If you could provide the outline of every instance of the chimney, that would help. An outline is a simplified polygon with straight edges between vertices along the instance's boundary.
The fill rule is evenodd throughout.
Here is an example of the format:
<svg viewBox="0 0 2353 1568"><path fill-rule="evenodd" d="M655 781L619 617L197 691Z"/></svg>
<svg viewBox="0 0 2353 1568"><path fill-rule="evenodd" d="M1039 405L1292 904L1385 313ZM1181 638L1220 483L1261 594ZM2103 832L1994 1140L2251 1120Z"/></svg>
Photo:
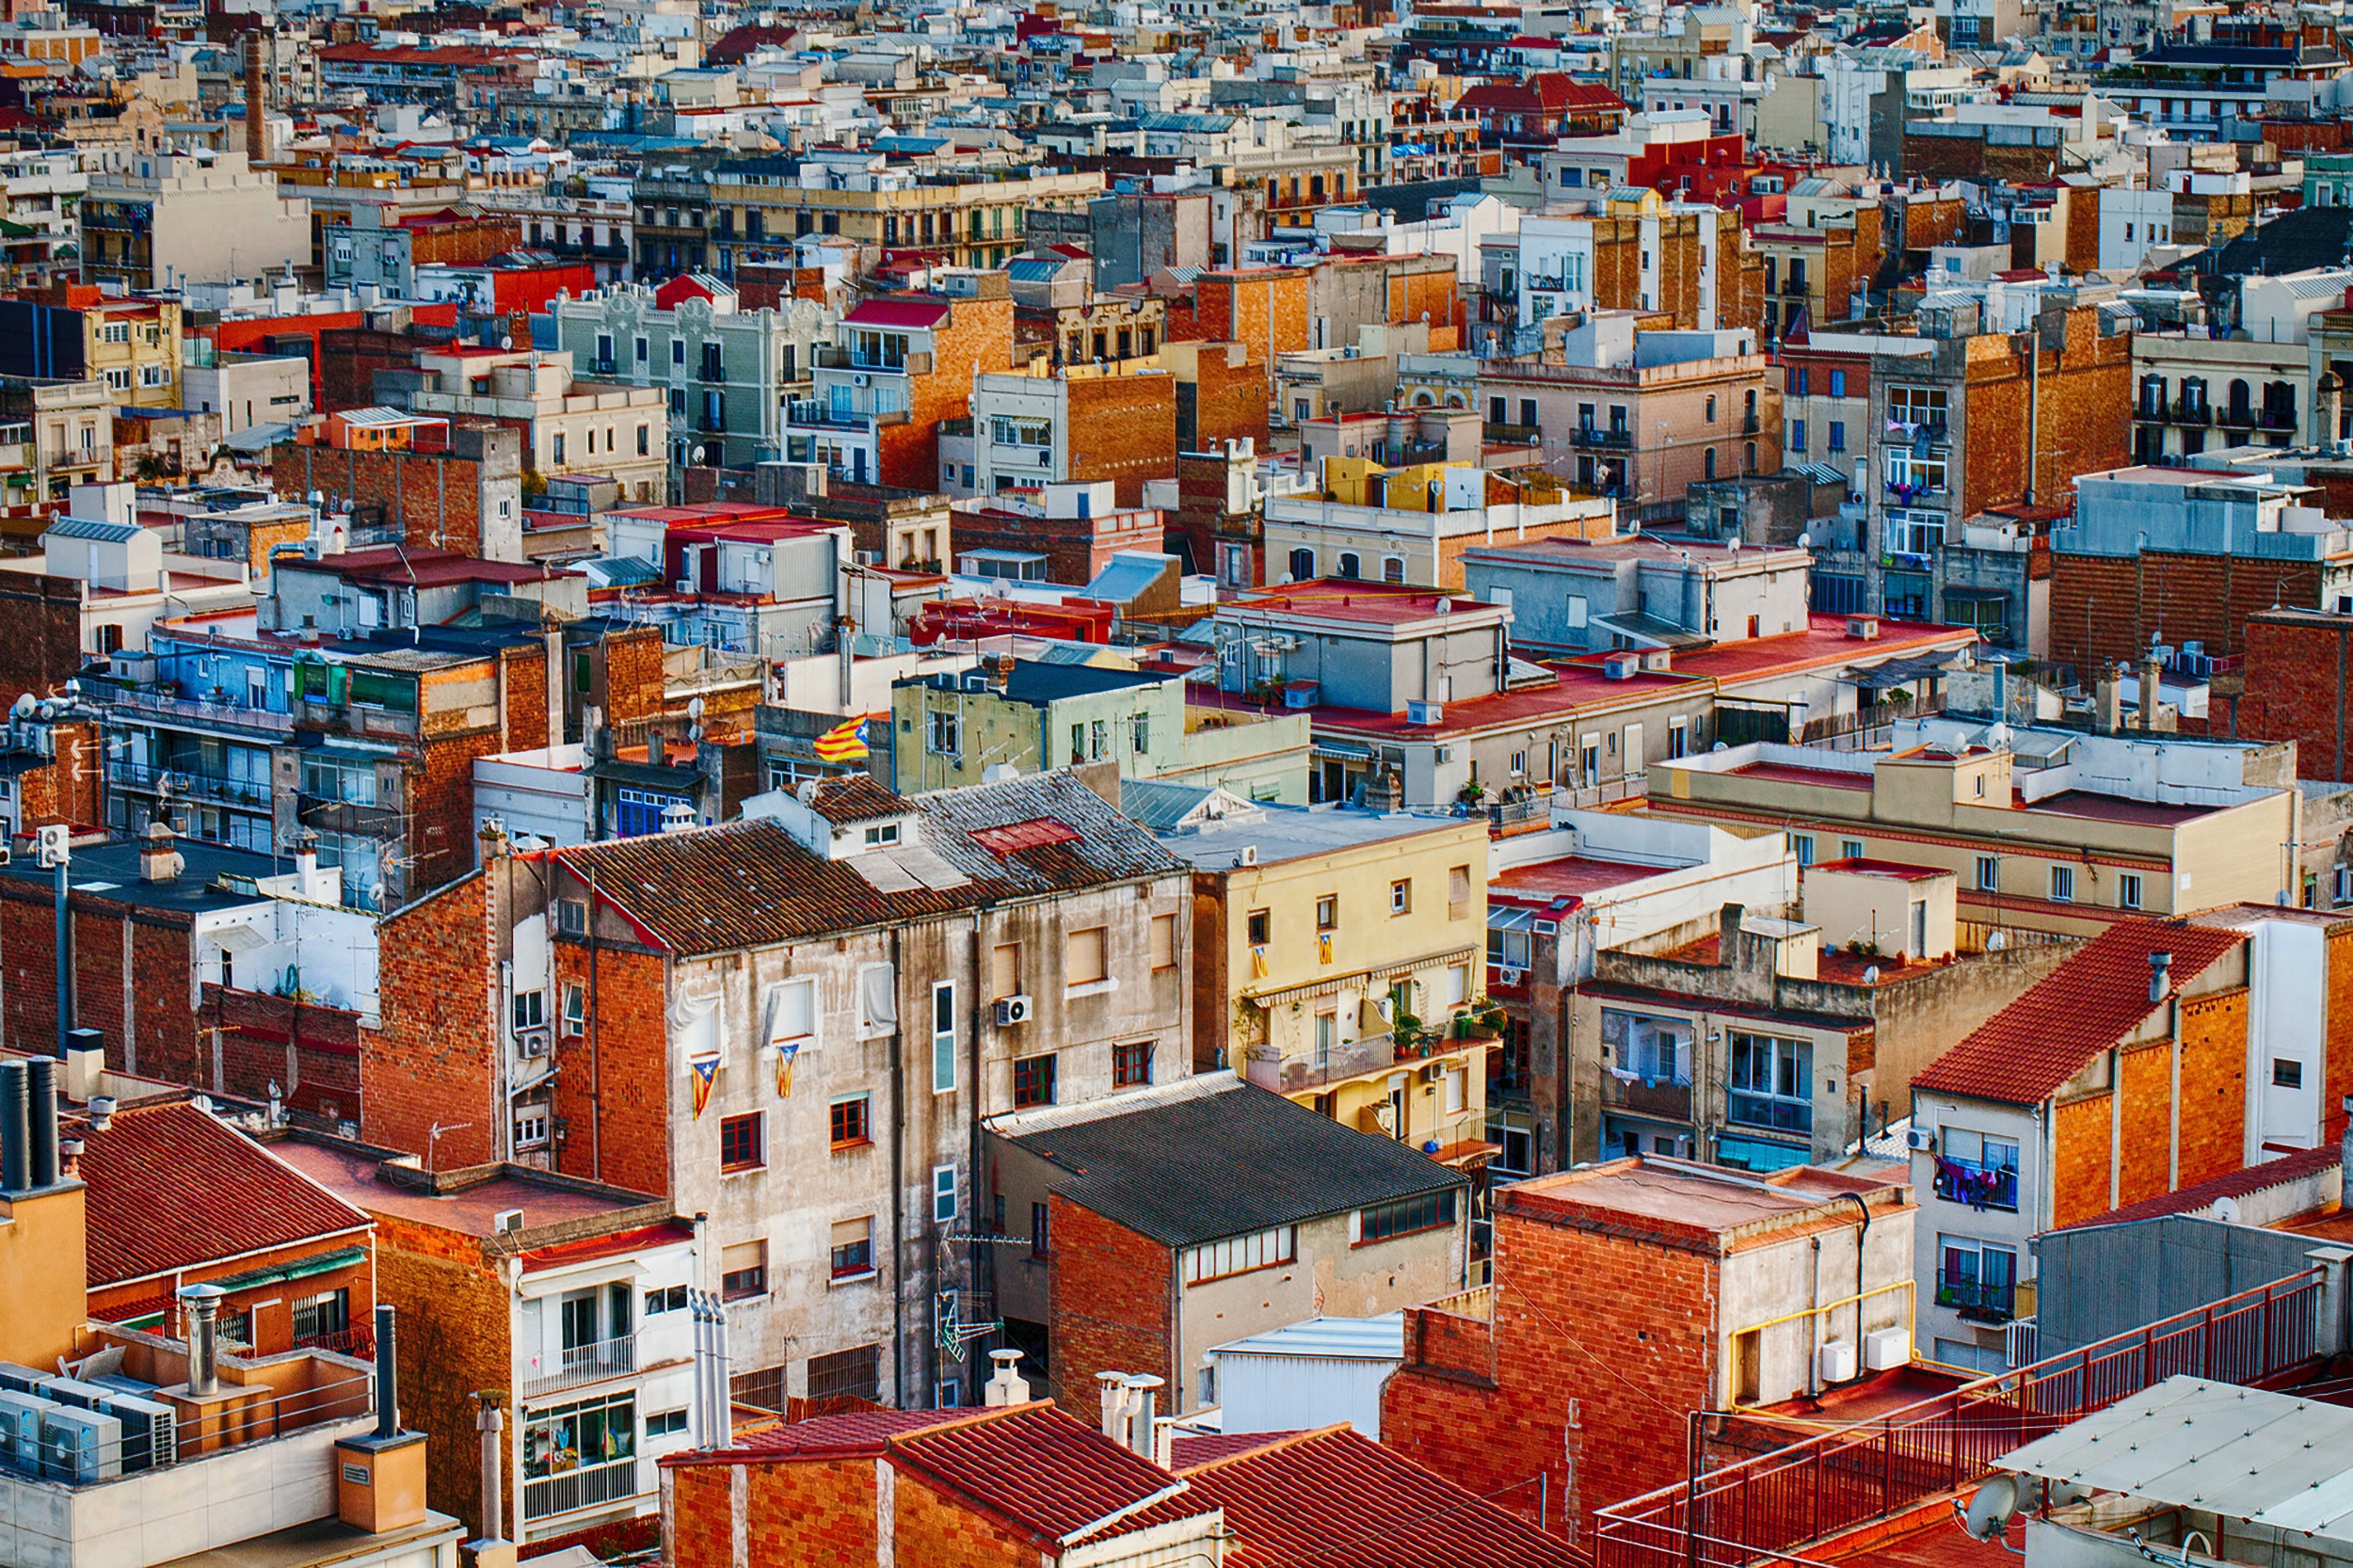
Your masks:
<svg viewBox="0 0 2353 1568"><path fill-rule="evenodd" d="M393 1308L380 1303L376 1309L376 1426L371 1433L340 1439L335 1443L338 1517L344 1525L371 1536L406 1528L425 1519L425 1434L400 1430Z"/></svg>
<svg viewBox="0 0 2353 1568"><path fill-rule="evenodd" d="M1126 1441L1128 1397L1126 1374L1115 1371L1098 1371L1096 1375L1097 1379L1101 1429L1105 1435L1124 1445Z"/></svg>
<svg viewBox="0 0 2353 1568"><path fill-rule="evenodd" d="M1743 925L1744 905L1737 903L1727 903L1721 905L1720 915L1719 966L1728 968L1735 967Z"/></svg>
<svg viewBox="0 0 2353 1568"><path fill-rule="evenodd" d="M1148 1461L1154 1456L1158 1391L1165 1385L1165 1380L1154 1375L1143 1374L1128 1377L1125 1382L1129 1397L1129 1420L1126 1436L1127 1446L1134 1452Z"/></svg>
<svg viewBox="0 0 2353 1568"><path fill-rule="evenodd" d="M219 1287L206 1284L182 1286L177 1294L186 1312L187 1393L193 1399L202 1399L218 1393L217 1360L217 1312L220 1300L228 1293Z"/></svg>
<svg viewBox="0 0 2353 1568"><path fill-rule="evenodd" d="M67 1100L88 1107L97 1096L104 1081L104 1065L103 1035L99 1030L85 1027L68 1031L62 1093Z"/></svg>
<svg viewBox="0 0 2353 1568"><path fill-rule="evenodd" d="M2153 952L2147 956L2151 971L2148 997L2149 1001L2153 1007L2164 1000L2169 989L2169 968L2173 956L2170 952Z"/></svg>
<svg viewBox="0 0 2353 1568"><path fill-rule="evenodd" d="M661 731L653 730L648 733L647 741L647 760L649 765L658 766L666 765L666 739Z"/></svg>
<svg viewBox="0 0 2353 1568"><path fill-rule="evenodd" d="M479 1563L487 1547L493 1550L504 1546L503 1446L504 1415L501 1408L504 1390L481 1390L473 1396L480 1403L476 1425L480 1439L480 1528L476 1541L468 1544L472 1556Z"/></svg>
<svg viewBox="0 0 2353 1568"><path fill-rule="evenodd" d="M56 1061L50 1057L34 1057L29 1060L26 1160L30 1187L40 1189L55 1186L59 1180L56 1101Z"/></svg>
<svg viewBox="0 0 2353 1568"><path fill-rule="evenodd" d="M29 1188L28 1146L30 1140L29 1122L28 1063L22 1059L0 1060L0 1192L18 1193Z"/></svg>
<svg viewBox="0 0 2353 1568"><path fill-rule="evenodd" d="M2140 681L2140 727L2144 732L2153 732L2157 727L2157 711L2160 700L2160 680L2163 664L2153 648L2144 658Z"/></svg>
<svg viewBox="0 0 2353 1568"><path fill-rule="evenodd" d="M995 1369L984 1389L984 1406L994 1408L1029 1402L1032 1396L1031 1386L1019 1374L1017 1368L1023 1354L1017 1350L1007 1347L989 1352Z"/></svg>
<svg viewBox="0 0 2353 1568"><path fill-rule="evenodd" d="M172 849L174 835L169 825L159 816L149 824L139 856L139 876L142 883L156 884L173 882L184 866L184 858Z"/></svg>
<svg viewBox="0 0 2353 1568"><path fill-rule="evenodd" d="M263 37L260 29L250 29L244 35L247 155L250 164L258 167L267 158L264 77L262 48Z"/></svg>
<svg viewBox="0 0 2353 1568"><path fill-rule="evenodd" d="M2121 728L2121 685L2112 673L2094 683L2092 723L2094 733L2115 735Z"/></svg>

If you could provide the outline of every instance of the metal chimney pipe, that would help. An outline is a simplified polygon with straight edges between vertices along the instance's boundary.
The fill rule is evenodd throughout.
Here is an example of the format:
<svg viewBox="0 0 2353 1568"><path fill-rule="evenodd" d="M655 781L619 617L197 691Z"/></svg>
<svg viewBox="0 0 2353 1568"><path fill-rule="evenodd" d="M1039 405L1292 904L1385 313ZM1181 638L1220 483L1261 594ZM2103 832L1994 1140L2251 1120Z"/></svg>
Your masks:
<svg viewBox="0 0 2353 1568"><path fill-rule="evenodd" d="M217 1361L218 1352L217 1320L218 1304L228 1292L213 1285L198 1284L182 1287L177 1293L186 1313L187 1388L191 1397L210 1396L218 1392Z"/></svg>
<svg viewBox="0 0 2353 1568"><path fill-rule="evenodd" d="M13 1059L0 1062L0 1192L14 1192L24 1191L29 1184L29 1115L28 1069L24 1060Z"/></svg>
<svg viewBox="0 0 2353 1568"><path fill-rule="evenodd" d="M399 1429L394 1310L390 1304L378 1304L375 1309L376 1423L375 1435L381 1440L397 1435Z"/></svg>
<svg viewBox="0 0 2353 1568"><path fill-rule="evenodd" d="M1165 1384L1165 1379L1146 1374L1128 1377L1127 1384L1133 1401L1126 1441L1131 1450L1147 1460L1153 1459L1158 1391Z"/></svg>
<svg viewBox="0 0 2353 1568"><path fill-rule="evenodd" d="M725 1448L732 1444L732 1400L727 1319L715 1294L710 1294L712 1336L712 1377L717 1420L712 1438L714 1447Z"/></svg>
<svg viewBox="0 0 2353 1568"><path fill-rule="evenodd" d="M1115 1371L1098 1371L1096 1375L1101 1414L1101 1429L1105 1435L1124 1444L1127 1440L1126 1424L1128 1398L1126 1374Z"/></svg>
<svg viewBox="0 0 2353 1568"><path fill-rule="evenodd" d="M2169 985L2169 968L2173 955L2169 952L2152 952L2147 956L2151 971L2148 999L2153 1006L2164 1000Z"/></svg>
<svg viewBox="0 0 2353 1568"><path fill-rule="evenodd" d="M480 1437L480 1489L482 1503L479 1540L485 1543L504 1541L503 1452L502 1434L504 1424L501 1404L503 1390L483 1390L474 1396L481 1404L476 1422Z"/></svg>
<svg viewBox="0 0 2353 1568"><path fill-rule="evenodd" d="M59 1178L58 1140L56 1100L56 1060L46 1057L29 1058L27 1161L30 1186L39 1189L56 1185Z"/></svg>

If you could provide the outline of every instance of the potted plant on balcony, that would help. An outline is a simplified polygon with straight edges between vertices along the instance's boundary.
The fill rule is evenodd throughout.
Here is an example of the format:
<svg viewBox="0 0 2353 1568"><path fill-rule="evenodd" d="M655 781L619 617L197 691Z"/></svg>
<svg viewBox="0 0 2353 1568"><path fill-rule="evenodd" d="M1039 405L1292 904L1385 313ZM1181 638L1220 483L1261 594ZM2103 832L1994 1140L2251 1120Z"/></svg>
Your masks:
<svg viewBox="0 0 2353 1568"><path fill-rule="evenodd" d="M1428 1056L1430 1048L1431 1031L1417 1016L1401 1008L1394 1015L1391 1031L1395 1061L1405 1061L1417 1056Z"/></svg>
<svg viewBox="0 0 2353 1568"><path fill-rule="evenodd" d="M1482 996L1472 1000L1464 1012L1453 1018L1452 1036L1461 1040L1485 1041L1500 1037L1506 1019L1502 1006L1491 998Z"/></svg>

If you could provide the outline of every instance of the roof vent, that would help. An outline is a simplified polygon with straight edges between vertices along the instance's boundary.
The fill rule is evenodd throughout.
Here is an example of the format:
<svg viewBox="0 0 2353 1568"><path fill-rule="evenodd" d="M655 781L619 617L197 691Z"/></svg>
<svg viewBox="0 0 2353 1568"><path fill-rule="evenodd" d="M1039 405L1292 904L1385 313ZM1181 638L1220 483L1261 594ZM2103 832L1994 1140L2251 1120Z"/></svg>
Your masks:
<svg viewBox="0 0 2353 1568"><path fill-rule="evenodd" d="M2167 952L2153 952L2147 956L2151 970L2148 999L2153 1006L2163 1001L2168 992L2169 968L2173 955Z"/></svg>

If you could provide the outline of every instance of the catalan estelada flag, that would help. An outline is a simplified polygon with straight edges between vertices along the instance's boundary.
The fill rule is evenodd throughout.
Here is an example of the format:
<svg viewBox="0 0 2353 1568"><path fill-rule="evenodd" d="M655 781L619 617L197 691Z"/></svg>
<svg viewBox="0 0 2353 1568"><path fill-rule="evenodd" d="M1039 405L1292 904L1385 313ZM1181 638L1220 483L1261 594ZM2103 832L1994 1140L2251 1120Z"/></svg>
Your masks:
<svg viewBox="0 0 2353 1568"><path fill-rule="evenodd" d="M706 1108L712 1096L719 1057L713 1056L690 1061L692 1101L694 1118L698 1120Z"/></svg>
<svg viewBox="0 0 2353 1568"><path fill-rule="evenodd" d="M861 714L849 719L820 736L814 743L814 751L820 760L829 762L841 762L866 759L870 753L865 735L865 727L872 715Z"/></svg>

